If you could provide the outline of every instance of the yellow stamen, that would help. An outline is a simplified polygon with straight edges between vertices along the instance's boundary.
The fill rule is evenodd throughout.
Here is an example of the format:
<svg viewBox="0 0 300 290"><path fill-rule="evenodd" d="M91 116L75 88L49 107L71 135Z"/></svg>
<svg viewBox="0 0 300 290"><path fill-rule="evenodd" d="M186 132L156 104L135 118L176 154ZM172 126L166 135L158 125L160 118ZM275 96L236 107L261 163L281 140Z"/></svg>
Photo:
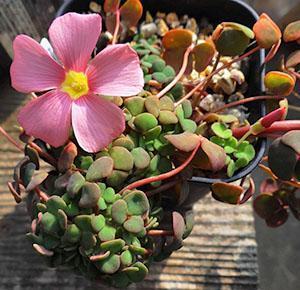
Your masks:
<svg viewBox="0 0 300 290"><path fill-rule="evenodd" d="M74 100L78 99L82 96L87 94L89 90L87 77L84 73L80 72L76 72L71 70L70 71L66 73L66 76L64 81L61 86L61 90L69 94L70 98Z"/></svg>

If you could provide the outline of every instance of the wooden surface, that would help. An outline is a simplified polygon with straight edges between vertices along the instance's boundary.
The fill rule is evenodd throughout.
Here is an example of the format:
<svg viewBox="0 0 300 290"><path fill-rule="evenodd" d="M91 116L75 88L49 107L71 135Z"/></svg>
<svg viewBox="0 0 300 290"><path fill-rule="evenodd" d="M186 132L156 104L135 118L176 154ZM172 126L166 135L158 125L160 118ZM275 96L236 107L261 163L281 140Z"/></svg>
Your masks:
<svg viewBox="0 0 300 290"><path fill-rule="evenodd" d="M196 225L191 236L185 241L185 245L182 249L175 253L164 263L152 265L149 276L144 283L133 286L129 289L192 289L225 290L230 289L253 290L258 288L257 244L256 244L251 203L238 207L223 204L213 200L209 196L196 204L195 208L196 214ZM0 136L0 274L0 289L32 289L36 290L57 289L61 290L72 289L108 289L102 285L96 285L80 277L70 273L68 269L50 269L45 266L43 259L34 252L24 235L29 228L29 219L26 214L25 204L16 205L6 187L6 181L11 179L13 168L22 155ZM14 92L5 84L0 87L0 123L10 132L15 135L16 131L13 127L15 123L16 111L19 105L25 103L24 96Z"/></svg>

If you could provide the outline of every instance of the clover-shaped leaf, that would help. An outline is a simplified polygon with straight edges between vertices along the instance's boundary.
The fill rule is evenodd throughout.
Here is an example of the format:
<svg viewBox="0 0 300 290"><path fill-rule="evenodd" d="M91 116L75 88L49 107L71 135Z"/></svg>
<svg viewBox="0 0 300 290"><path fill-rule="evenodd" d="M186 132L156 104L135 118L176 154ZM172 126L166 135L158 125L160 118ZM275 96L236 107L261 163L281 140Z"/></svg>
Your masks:
<svg viewBox="0 0 300 290"><path fill-rule="evenodd" d="M144 227L144 222L141 216L131 216L129 219L124 222L123 226L127 231L131 233L136 234L142 231Z"/></svg>
<svg viewBox="0 0 300 290"><path fill-rule="evenodd" d="M231 154L235 152L236 152L238 144L238 142L236 138L235 137L231 137L229 138L224 140L224 145L223 147L225 151L227 154Z"/></svg>
<svg viewBox="0 0 300 290"><path fill-rule="evenodd" d="M211 127L212 131L218 136L224 139L228 139L228 138L232 137L232 131L226 127L226 125L222 123L215 122Z"/></svg>
<svg viewBox="0 0 300 290"><path fill-rule="evenodd" d="M193 33L189 30L179 28L181 29L174 29L167 32L163 38L162 43L165 49L170 50L189 47L192 44L193 40Z"/></svg>
<svg viewBox="0 0 300 290"><path fill-rule="evenodd" d="M284 31L283 36L284 41L289 42L294 41L298 41L300 38L300 20L296 21L295 21L287 25L287 26Z"/></svg>
<svg viewBox="0 0 300 290"><path fill-rule="evenodd" d="M182 241L183 237L183 236L185 232L186 227L184 219L181 214L175 211L172 214L172 220L174 236L176 239Z"/></svg>
<svg viewBox="0 0 300 290"><path fill-rule="evenodd" d="M105 157L101 157L92 163L87 172L86 176L86 180L89 181L93 182L94 181L98 181L111 175L111 174L113 170L114 162L112 158L107 156L103 156Z"/></svg>
<svg viewBox="0 0 300 290"><path fill-rule="evenodd" d="M219 201L231 204L239 204L241 199L241 197L244 191L243 187L237 185L221 182L217 182L212 185L212 194L215 199Z"/></svg>
<svg viewBox="0 0 300 290"><path fill-rule="evenodd" d="M276 227L281 225L287 220L288 216L286 211L282 206L279 199L278 199L272 195L266 194L261 194L254 200L254 204L253 204L255 212L262 218L266 221L267 225L272 227Z"/></svg>
<svg viewBox="0 0 300 290"><path fill-rule="evenodd" d="M216 46L217 51L222 55L227 56L234 56L242 54L245 50L250 42L254 35L253 31L247 27L237 23L229 22L223 22L217 26L213 33L212 38Z"/></svg>
<svg viewBox="0 0 300 290"><path fill-rule="evenodd" d="M192 133L186 132L183 133L175 135L165 135L165 139L166 139L176 148L181 151L188 152L192 151L196 148L200 141L200 139L198 135Z"/></svg>
<svg viewBox="0 0 300 290"><path fill-rule="evenodd" d="M265 75L264 82L267 89L270 94L276 95L287 96L291 94L295 86L295 79L290 75L286 73L277 71L270 71Z"/></svg>
<svg viewBox="0 0 300 290"><path fill-rule="evenodd" d="M130 28L136 26L142 16L143 12L143 7L140 1L138 0L128 0L121 6L120 10L121 18L124 23Z"/></svg>
<svg viewBox="0 0 300 290"><path fill-rule="evenodd" d="M114 254L112 255L111 255L107 258L98 262L95 263L96 265L103 273L108 274L113 274L118 271L119 268L121 263L120 260L120 256Z"/></svg>
<svg viewBox="0 0 300 290"><path fill-rule="evenodd" d="M112 212L112 217L115 222L119 224L123 224L125 221L127 217L127 203L122 199L115 201L113 205L112 204L111 214Z"/></svg>
<svg viewBox="0 0 300 290"><path fill-rule="evenodd" d="M226 154L223 148L220 146L212 142L205 138L201 138L201 146L193 160L192 164L197 168L205 170L210 170L214 172L216 172L220 170L225 167L226 161Z"/></svg>
<svg viewBox="0 0 300 290"><path fill-rule="evenodd" d="M193 52L193 54L195 62L194 67L198 72L200 72L204 71L211 62L214 56L216 51L214 46L212 42L202 40L194 47Z"/></svg>
<svg viewBox="0 0 300 290"><path fill-rule="evenodd" d="M127 194L124 198L127 204L129 214L134 215L142 215L146 213L149 209L150 206L149 203L148 199L144 192L140 191L132 191L131 193Z"/></svg>
<svg viewBox="0 0 300 290"><path fill-rule="evenodd" d="M285 66L288 68L295 67L300 64L300 50L298 50L293 52L288 56L288 57L286 61Z"/></svg>
<svg viewBox="0 0 300 290"><path fill-rule="evenodd" d="M280 40L282 35L280 30L279 28L267 14L264 13L260 15L260 16L256 23L255 23L253 27L253 32L254 30L256 40L260 47L268 49L270 48Z"/></svg>
<svg viewBox="0 0 300 290"><path fill-rule="evenodd" d="M255 156L255 150L252 144L251 145L248 141L244 141L237 146L237 150L234 154L235 157L239 159L242 158L246 159L249 163Z"/></svg>

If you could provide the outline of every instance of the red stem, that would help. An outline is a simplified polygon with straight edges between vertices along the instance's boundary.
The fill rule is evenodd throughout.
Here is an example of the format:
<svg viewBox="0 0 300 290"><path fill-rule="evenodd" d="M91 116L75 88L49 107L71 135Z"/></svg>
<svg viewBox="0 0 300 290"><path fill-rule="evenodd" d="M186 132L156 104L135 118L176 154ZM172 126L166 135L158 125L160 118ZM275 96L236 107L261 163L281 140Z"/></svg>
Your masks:
<svg viewBox="0 0 300 290"><path fill-rule="evenodd" d="M154 176L140 180L134 182L123 189L120 193L121 193L125 190L130 190L146 185L150 183L164 180L172 177L176 175L184 169L192 160L200 147L201 142L199 139L199 142L187 160L181 165L173 170L166 173L160 175Z"/></svg>
<svg viewBox="0 0 300 290"><path fill-rule="evenodd" d="M12 144L18 149L22 152L24 151L24 148L20 145L22 144L17 143L6 131L5 129L0 126L0 133Z"/></svg>
<svg viewBox="0 0 300 290"><path fill-rule="evenodd" d="M184 100L188 99L199 89L205 84L207 78L210 78L218 73L223 70L229 67L234 63L239 61L245 58L258 51L260 48L261 47L257 46L246 53L232 60L226 64L217 69L213 72L205 79L201 82L192 90L185 96L176 103L175 102L175 106L177 106L181 104Z"/></svg>
<svg viewBox="0 0 300 290"><path fill-rule="evenodd" d="M263 132L260 134L258 134L258 136L262 137L269 134L283 132L283 133L292 130L300 130L300 120L286 120L284 121L279 121L275 122L268 128ZM251 126L243 126L245 127L233 128L232 130L233 132L233 136L239 139L240 138L249 131L250 127Z"/></svg>
<svg viewBox="0 0 300 290"><path fill-rule="evenodd" d="M153 236L174 236L174 232L173 231L163 230L149 230L147 233L148 235Z"/></svg>
<svg viewBox="0 0 300 290"><path fill-rule="evenodd" d="M240 100L233 102L227 104L222 107L212 111L209 113L216 113L225 110L225 109L240 105L251 102L262 100L281 100L285 98L282 96L254 96L256 97L251 97Z"/></svg>
<svg viewBox="0 0 300 290"><path fill-rule="evenodd" d="M41 200L42 201L47 202L49 198L49 197L46 193L42 191L37 187L35 189L36 194L38 195Z"/></svg>
<svg viewBox="0 0 300 290"><path fill-rule="evenodd" d="M115 14L116 18L116 24L113 37L112 44L113 45L117 43L118 35L120 27L120 10L118 9Z"/></svg>
<svg viewBox="0 0 300 290"><path fill-rule="evenodd" d="M164 89L157 94L157 97L160 98L164 96L167 92L173 88L180 79L181 79L185 72L188 64L189 56L194 47L194 44L191 44L186 50L184 55L183 60L182 66L179 72L176 77L172 80L172 82L167 85Z"/></svg>
<svg viewBox="0 0 300 290"><path fill-rule="evenodd" d="M57 166L57 160L47 153L42 150L36 143L32 142L28 142L29 145L36 150L39 154L39 156L40 156L47 160L48 163L55 167Z"/></svg>

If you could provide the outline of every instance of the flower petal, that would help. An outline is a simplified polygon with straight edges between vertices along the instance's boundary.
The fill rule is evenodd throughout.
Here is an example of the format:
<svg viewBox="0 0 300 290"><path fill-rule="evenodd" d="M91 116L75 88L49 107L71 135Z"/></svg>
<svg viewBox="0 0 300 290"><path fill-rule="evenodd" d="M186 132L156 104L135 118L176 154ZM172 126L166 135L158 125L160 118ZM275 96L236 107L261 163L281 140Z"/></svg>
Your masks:
<svg viewBox="0 0 300 290"><path fill-rule="evenodd" d="M64 80L65 76L65 71L47 52L40 44L33 39L25 35L18 35L13 42L14 58L10 71L12 86L17 90L24 93L45 91L51 89L59 87Z"/></svg>
<svg viewBox="0 0 300 290"><path fill-rule="evenodd" d="M56 90L52 90L28 103L24 108L22 108L18 116L18 121L28 135L31 135L44 141L55 147L58 147L64 144L68 140L71 121L70 123L71 115L71 107L72 101L67 94Z"/></svg>
<svg viewBox="0 0 300 290"><path fill-rule="evenodd" d="M95 47L101 32L102 24L101 16L97 14L84 15L75 13L68 13L54 20L49 29L49 36L53 47L56 54L67 70L73 70L79 72L85 72L86 66Z"/></svg>
<svg viewBox="0 0 300 290"><path fill-rule="evenodd" d="M138 56L134 50L127 44L118 44L116 45L110 45L98 54L88 65L87 74L89 81L90 90L99 94L111 96L130 96L135 95L142 91L144 84L143 73L140 67L140 64Z"/></svg>
<svg viewBox="0 0 300 290"><path fill-rule="evenodd" d="M124 115L121 109L112 103L104 99L94 95L89 95L80 98L72 103L72 124L75 136L80 146L87 152L97 152L108 145L125 130L125 120Z"/></svg>

